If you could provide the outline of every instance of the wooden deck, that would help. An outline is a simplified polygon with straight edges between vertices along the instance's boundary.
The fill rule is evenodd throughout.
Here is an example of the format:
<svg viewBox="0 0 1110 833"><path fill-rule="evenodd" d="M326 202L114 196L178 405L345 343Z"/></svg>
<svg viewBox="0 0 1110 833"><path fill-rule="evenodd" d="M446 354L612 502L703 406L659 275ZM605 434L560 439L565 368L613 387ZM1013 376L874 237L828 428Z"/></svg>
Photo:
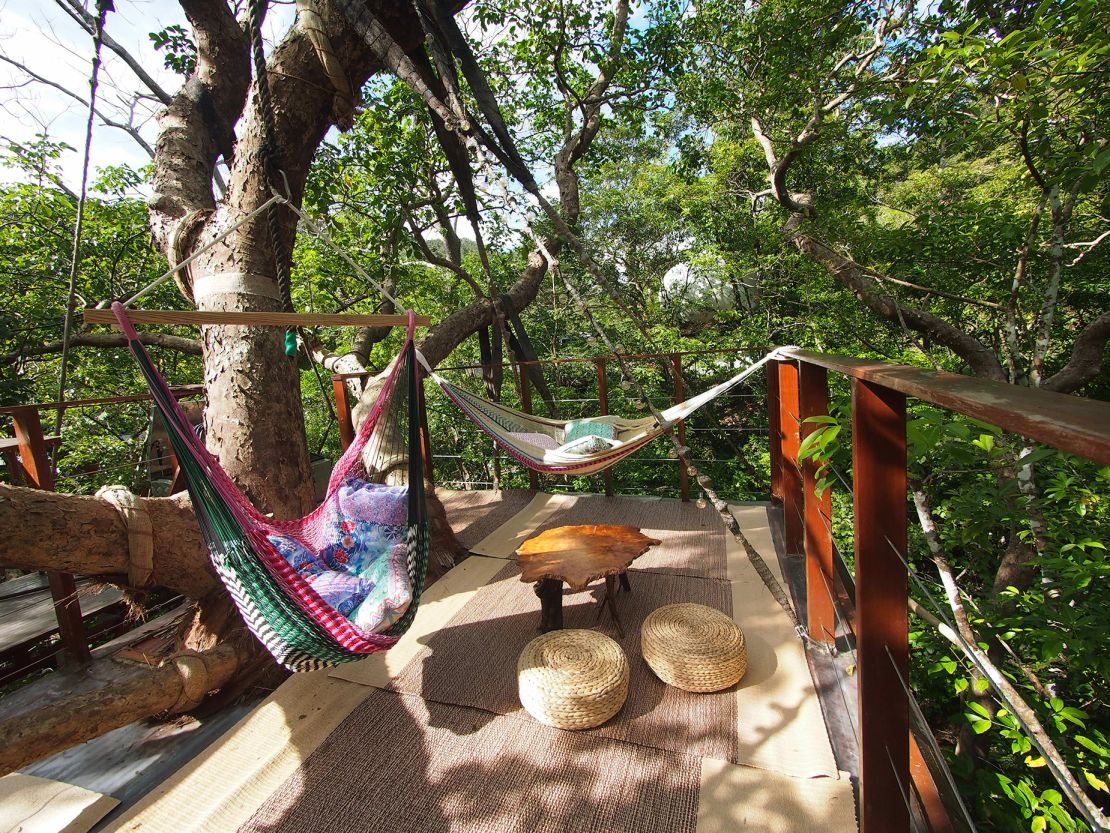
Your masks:
<svg viewBox="0 0 1110 833"><path fill-rule="evenodd" d="M165 775L166 765L151 767L117 796L125 803L98 829L128 831L220 831L385 829L380 813L390 813L391 829L416 831L609 829L714 831L855 830L851 737L850 696L841 689L852 680L827 657L807 655L788 625L762 585L752 581L739 547L732 547L715 513L671 500L440 491L457 534L475 553L428 589L414 626L393 650L341 668L293 677L223 736L151 790L153 777ZM737 688L723 694L714 708L659 683L644 666L624 711L601 729L571 734L544 727L528 718L490 674L511 685L516 675L494 650L477 659L454 644L495 645L533 634L539 619L539 601L516 578L504 548L540 529L585 517L622 519L665 543L634 565L626 616L692 590L731 601L733 615L748 635L751 668ZM764 503L738 507L748 537L792 588L796 586L791 560L782 556L780 522ZM32 768L32 772L115 794L97 756L73 750ZM594 599L583 594L566 598L568 625L593 626ZM633 666L639 661L638 642L621 642ZM465 668L476 661L491 672L469 678ZM611 781L617 771L626 774L619 787ZM122 773L125 763L117 758L110 768ZM327 772L341 759L343 773ZM698 717L704 707L717 717Z"/></svg>
<svg viewBox="0 0 1110 833"><path fill-rule="evenodd" d="M59 626L46 574L33 573L0 584L0 657L11 662L14 668L10 673L0 668L0 682L33 660L27 652L37 642L58 632ZM77 591L82 617L86 619L123 602L123 593L117 588L108 585L95 590L88 579L77 582Z"/></svg>

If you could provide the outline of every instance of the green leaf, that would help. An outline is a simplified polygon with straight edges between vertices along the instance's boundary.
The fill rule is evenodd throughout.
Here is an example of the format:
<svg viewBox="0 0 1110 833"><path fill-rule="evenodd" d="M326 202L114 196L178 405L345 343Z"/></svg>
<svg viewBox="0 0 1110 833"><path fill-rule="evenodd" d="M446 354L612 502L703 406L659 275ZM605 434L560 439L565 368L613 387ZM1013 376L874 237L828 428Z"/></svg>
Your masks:
<svg viewBox="0 0 1110 833"><path fill-rule="evenodd" d="M975 734L982 734L989 730L992 724L990 720L975 719L971 719L970 724L972 729Z"/></svg>
<svg viewBox="0 0 1110 833"><path fill-rule="evenodd" d="M993 716L982 704L972 701L967 704L970 709L977 714L985 718L989 719Z"/></svg>

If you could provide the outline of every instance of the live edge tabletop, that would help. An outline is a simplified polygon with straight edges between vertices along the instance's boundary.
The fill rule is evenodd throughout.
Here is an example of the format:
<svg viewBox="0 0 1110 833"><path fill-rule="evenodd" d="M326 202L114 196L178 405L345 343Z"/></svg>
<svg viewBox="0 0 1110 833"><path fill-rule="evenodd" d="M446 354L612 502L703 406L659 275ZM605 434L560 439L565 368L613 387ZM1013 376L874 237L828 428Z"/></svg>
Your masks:
<svg viewBox="0 0 1110 833"><path fill-rule="evenodd" d="M522 571L521 580L530 583L548 579L565 581L573 592L583 591L591 581L624 573L636 558L662 542L642 534L638 528L620 525L582 525L558 527L548 530L526 541L515 553Z"/></svg>

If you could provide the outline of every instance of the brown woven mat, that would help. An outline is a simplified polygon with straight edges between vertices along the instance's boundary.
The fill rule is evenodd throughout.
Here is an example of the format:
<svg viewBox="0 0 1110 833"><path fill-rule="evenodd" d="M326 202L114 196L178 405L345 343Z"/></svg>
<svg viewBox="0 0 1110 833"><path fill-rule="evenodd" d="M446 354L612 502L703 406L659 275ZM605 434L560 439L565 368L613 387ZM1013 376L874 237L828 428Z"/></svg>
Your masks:
<svg viewBox="0 0 1110 833"><path fill-rule="evenodd" d="M436 494L445 506L449 523L463 546L471 547L526 507L533 497L533 493L526 490L478 490L456 491L437 488Z"/></svg>
<svg viewBox="0 0 1110 833"><path fill-rule="evenodd" d="M243 833L332 833L336 831L391 831L395 833L520 833L628 831L694 833L702 763L695 758L647 749L605 738L553 729L521 716L496 717L483 712L375 690L239 830Z"/></svg>
<svg viewBox="0 0 1110 833"><path fill-rule="evenodd" d="M628 700L615 718L588 733L691 755L736 760L736 695L733 689L711 694L693 694L665 685L649 670L641 656L639 637L642 622L653 609L674 602L697 602L731 613L731 590L727 582L636 570L629 573L633 593L618 595L618 609L625 635L619 638L607 610L598 621L599 606L592 592L564 596L564 627L596 628L619 641L629 659L631 674ZM434 701L472 707L505 715L520 710L516 679L517 659L527 643L538 635L541 607L531 584L520 583L518 567L510 562L446 626L427 637L425 647L392 682L392 689Z"/></svg>
<svg viewBox="0 0 1110 833"><path fill-rule="evenodd" d="M636 560L635 569L721 579L726 578L725 529L714 510L698 509L694 502L686 503L672 499L652 499L587 495L538 495L525 512L506 520L504 530L479 543L477 551L484 555L512 559L514 549L524 540L547 529L567 525L617 524L637 527L647 536L659 539L661 543Z"/></svg>

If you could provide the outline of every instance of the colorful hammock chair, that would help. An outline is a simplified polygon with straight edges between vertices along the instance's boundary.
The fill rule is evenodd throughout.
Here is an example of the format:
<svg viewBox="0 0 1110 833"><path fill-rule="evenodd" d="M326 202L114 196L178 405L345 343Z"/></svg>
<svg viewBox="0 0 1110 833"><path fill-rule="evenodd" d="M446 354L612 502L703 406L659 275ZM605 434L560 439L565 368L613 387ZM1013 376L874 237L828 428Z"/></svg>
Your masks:
<svg viewBox="0 0 1110 833"><path fill-rule="evenodd" d="M670 425L684 419L712 400L724 394L779 354L777 349L729 379L690 399L659 412L662 421L653 416L636 419L608 416L564 422L524 413L484 398L453 384L432 370L416 352L428 374L473 423L511 456L530 469L543 473L585 475L603 471L661 436Z"/></svg>
<svg viewBox="0 0 1110 833"><path fill-rule="evenodd" d="M111 305L166 425L214 565L248 627L282 666L297 672L346 662L391 647L410 625L417 610L426 575L429 546L419 425L416 352L413 341L415 317L409 310L407 338L374 405L360 427L358 435L334 467L323 503L303 519L279 522L260 513L239 490L194 433L185 414L150 359L121 303ZM405 481L405 485L382 485L385 474Z"/></svg>

